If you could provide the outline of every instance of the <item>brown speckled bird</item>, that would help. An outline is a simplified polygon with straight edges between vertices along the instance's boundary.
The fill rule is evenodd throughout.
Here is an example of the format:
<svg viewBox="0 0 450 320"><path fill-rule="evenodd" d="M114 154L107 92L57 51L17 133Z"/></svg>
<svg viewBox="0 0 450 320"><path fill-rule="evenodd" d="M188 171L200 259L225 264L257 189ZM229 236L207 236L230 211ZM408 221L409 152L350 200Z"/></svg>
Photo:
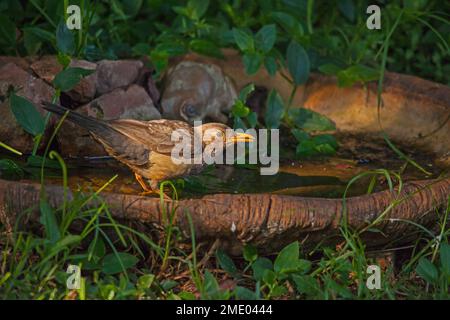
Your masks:
<svg viewBox="0 0 450 320"><path fill-rule="evenodd" d="M250 142L254 139L251 135L240 133L226 134L226 130L231 128L221 123L209 123L194 127L183 121L169 120L161 120L141 121L129 119L123 119L104 121L74 112L61 106L45 102L43 108L62 117L67 111L67 119L72 122L88 130L94 139L103 145L107 153L130 168L134 173L137 180L144 190L144 194L159 193L158 183L163 180L194 174L201 171L203 164L195 164L175 163L172 159L171 154L176 142L171 141L172 132L176 130L192 141L197 133L202 135L202 150L210 144L219 144L213 147L218 150L238 142ZM208 139L204 138L203 134L208 129ZM144 178L149 180L150 188L146 184Z"/></svg>

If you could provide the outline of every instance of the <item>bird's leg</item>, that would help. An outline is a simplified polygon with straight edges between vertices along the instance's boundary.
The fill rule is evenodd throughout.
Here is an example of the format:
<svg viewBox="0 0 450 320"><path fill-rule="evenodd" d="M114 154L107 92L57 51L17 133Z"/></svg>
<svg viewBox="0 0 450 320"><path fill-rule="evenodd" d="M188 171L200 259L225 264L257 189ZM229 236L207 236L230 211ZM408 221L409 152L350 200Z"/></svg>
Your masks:
<svg viewBox="0 0 450 320"><path fill-rule="evenodd" d="M135 173L135 177L138 182L144 190L140 195L146 195L155 194L159 196L160 196L160 190L158 187L158 183L155 181L151 181L150 186L149 188L142 176ZM163 192L163 196L165 200L172 200L172 198Z"/></svg>
<svg viewBox="0 0 450 320"><path fill-rule="evenodd" d="M135 178L138 182L142 188L145 192L152 192L152 189L148 187L144 180L142 176L136 173L135 174Z"/></svg>

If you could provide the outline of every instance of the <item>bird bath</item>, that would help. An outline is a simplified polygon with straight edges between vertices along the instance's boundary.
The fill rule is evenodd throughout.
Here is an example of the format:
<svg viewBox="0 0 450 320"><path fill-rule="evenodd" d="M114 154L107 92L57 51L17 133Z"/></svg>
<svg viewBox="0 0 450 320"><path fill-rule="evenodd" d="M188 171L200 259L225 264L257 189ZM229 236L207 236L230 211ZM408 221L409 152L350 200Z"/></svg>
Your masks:
<svg viewBox="0 0 450 320"><path fill-rule="evenodd" d="M361 236L368 246L382 245L393 240L408 241L403 236L414 228L411 224L399 222L404 219L429 226L437 223L436 209L446 205L450 192L450 178L445 174L450 165L450 91L448 87L409 76L387 73L382 97L383 103L381 110L377 109L375 83L366 87L338 88L335 78L313 75L307 85L302 87L294 98L295 103L323 114L336 123L338 140L342 145L336 157L316 160L282 162L280 172L274 176L258 176L252 168L232 167L211 168L198 177L190 177L184 181L178 201L167 201L162 204L159 198L139 195L140 189L130 172L110 161L95 164L76 161L77 168L69 168L69 187L73 192L80 189L84 192L98 189L115 174L119 175L101 194L114 217L151 224L163 224L165 210L175 209L175 223L187 237L190 233L188 212L192 218L196 237L201 240L220 239L223 246L232 253L238 253L243 244L250 243L267 252L274 251L295 240L300 240L306 246L312 246L321 241L338 242L340 224L344 215L352 229L364 229L370 222L379 221L376 228L381 232L366 232ZM39 200L40 184L31 180L17 181L0 180L0 220L11 227L16 215L30 208L37 215L36 204ZM399 170L405 162L392 151L381 137L382 131L402 150L433 174L426 176L408 164L402 175L404 184L391 191L383 180L371 194L366 194L368 180L358 180L348 194L345 203L342 198L347 184L357 174L377 168ZM60 179L48 177L45 189L51 204L57 208L62 204L64 193ZM277 89L281 95L289 95L283 78L272 79L267 76L256 80ZM243 70L240 64L215 61L228 74L233 72L232 68ZM252 81L256 79L240 79L241 83Z"/></svg>

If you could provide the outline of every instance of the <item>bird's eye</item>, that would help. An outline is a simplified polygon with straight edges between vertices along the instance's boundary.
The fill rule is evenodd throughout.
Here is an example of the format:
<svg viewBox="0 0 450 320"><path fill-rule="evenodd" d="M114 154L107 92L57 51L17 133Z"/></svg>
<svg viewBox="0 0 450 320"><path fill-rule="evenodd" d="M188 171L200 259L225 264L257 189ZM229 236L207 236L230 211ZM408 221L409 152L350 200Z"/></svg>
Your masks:
<svg viewBox="0 0 450 320"><path fill-rule="evenodd" d="M223 133L221 131L217 131L216 133L216 137L218 138L222 138L223 137Z"/></svg>
<svg viewBox="0 0 450 320"><path fill-rule="evenodd" d="M197 111L195 107L191 104L186 104L183 108L183 110L186 116L191 117L197 115Z"/></svg>

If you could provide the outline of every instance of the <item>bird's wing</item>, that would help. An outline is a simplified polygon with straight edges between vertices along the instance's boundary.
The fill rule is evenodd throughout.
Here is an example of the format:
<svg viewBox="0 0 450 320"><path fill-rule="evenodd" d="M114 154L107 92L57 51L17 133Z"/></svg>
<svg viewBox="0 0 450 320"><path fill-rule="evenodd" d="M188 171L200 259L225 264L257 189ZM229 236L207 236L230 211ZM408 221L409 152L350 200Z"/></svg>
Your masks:
<svg viewBox="0 0 450 320"><path fill-rule="evenodd" d="M174 146L179 141L172 141L172 132L176 130L180 130L179 133L188 139L192 139L194 135L194 130L189 124L182 121L168 120L162 120L142 121L127 119L118 119L120 120L107 121L112 127L126 136L138 142L150 150L163 154L170 155Z"/></svg>

